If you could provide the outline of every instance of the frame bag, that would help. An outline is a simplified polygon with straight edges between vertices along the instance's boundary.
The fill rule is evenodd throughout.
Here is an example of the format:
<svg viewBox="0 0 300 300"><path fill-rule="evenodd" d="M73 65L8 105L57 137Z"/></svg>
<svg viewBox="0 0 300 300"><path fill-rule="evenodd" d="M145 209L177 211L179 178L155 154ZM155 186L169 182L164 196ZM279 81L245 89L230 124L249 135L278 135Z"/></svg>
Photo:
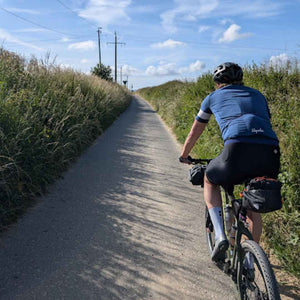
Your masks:
<svg viewBox="0 0 300 300"><path fill-rule="evenodd" d="M242 207L252 211L262 213L266 213L278 210L282 208L282 204L281 189L282 183L275 179L264 177L258 177L251 180L248 185L246 185L244 190L241 194L242 196Z"/></svg>
<svg viewBox="0 0 300 300"><path fill-rule="evenodd" d="M204 178L206 167L205 165L196 165L192 167L193 168L189 170L189 181L194 185L200 185L202 188L204 185Z"/></svg>

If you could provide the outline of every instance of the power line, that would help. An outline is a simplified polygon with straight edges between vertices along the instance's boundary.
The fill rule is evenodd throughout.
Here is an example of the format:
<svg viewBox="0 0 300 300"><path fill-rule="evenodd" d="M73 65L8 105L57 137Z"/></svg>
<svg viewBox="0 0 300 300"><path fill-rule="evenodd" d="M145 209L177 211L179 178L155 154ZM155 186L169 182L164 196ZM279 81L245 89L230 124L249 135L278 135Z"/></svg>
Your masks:
<svg viewBox="0 0 300 300"><path fill-rule="evenodd" d="M47 30L50 31L64 35L68 35L70 34L53 29L52 29L48 27L35 22L23 17L16 14L2 7L0 7L0 9L7 13L12 15L24 21L34 25L36 26Z"/></svg>
<svg viewBox="0 0 300 300"><path fill-rule="evenodd" d="M44 42L57 41L62 41L62 39L60 38L56 38L54 39L38 39L26 41L27 40L23 41L27 43ZM72 40L66 41L69 42L78 41L84 39L82 38L86 38L86 36L75 36L77 37L73 37Z"/></svg>
<svg viewBox="0 0 300 300"><path fill-rule="evenodd" d="M88 23L94 27L98 27L97 24L94 23L89 21L86 19L81 17L72 9L63 2L60 0L55 0L59 3L64 7L75 15L79 18L84 20L84 21Z"/></svg>

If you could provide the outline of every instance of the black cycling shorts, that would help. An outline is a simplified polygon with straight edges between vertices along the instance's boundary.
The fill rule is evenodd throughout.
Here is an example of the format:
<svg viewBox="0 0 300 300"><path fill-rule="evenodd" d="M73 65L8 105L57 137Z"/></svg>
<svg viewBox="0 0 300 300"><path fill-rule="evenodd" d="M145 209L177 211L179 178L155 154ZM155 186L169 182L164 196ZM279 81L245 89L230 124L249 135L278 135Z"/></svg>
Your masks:
<svg viewBox="0 0 300 300"><path fill-rule="evenodd" d="M206 175L209 181L214 184L226 187L236 184L242 184L245 180L261 176L267 176L273 178L277 178L280 167L280 150L278 146L261 144L241 143L232 143L224 146L222 153L210 162L208 166L207 165Z"/></svg>

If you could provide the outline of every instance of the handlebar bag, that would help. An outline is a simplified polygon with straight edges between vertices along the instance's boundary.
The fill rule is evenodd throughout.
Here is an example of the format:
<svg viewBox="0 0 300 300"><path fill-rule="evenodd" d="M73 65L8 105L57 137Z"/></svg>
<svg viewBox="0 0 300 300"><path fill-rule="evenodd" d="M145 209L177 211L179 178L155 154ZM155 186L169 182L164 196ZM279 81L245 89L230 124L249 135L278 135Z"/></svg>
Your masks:
<svg viewBox="0 0 300 300"><path fill-rule="evenodd" d="M248 210L261 213L266 213L278 210L282 208L282 202L281 189L282 183L279 181L271 178L263 177L258 177L251 180L242 193L242 207L244 207Z"/></svg>
<svg viewBox="0 0 300 300"><path fill-rule="evenodd" d="M189 170L189 181L194 185L200 185L202 188L204 184L204 178L206 167L205 165L196 165L192 167L193 168Z"/></svg>

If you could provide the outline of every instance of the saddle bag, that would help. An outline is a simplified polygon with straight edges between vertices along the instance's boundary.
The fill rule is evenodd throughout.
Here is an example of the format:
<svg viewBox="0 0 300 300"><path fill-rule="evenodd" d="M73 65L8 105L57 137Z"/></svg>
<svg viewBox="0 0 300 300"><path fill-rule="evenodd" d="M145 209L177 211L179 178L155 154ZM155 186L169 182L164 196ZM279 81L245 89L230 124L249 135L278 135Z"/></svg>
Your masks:
<svg viewBox="0 0 300 300"><path fill-rule="evenodd" d="M242 207L252 211L262 213L266 213L278 210L282 208L282 204L281 187L282 186L281 182L275 179L264 177L259 177L252 179L241 194L242 198Z"/></svg>
<svg viewBox="0 0 300 300"><path fill-rule="evenodd" d="M192 167L193 168L189 170L189 181L194 185L200 185L202 188L204 185L204 178L206 167L205 165L196 165Z"/></svg>

